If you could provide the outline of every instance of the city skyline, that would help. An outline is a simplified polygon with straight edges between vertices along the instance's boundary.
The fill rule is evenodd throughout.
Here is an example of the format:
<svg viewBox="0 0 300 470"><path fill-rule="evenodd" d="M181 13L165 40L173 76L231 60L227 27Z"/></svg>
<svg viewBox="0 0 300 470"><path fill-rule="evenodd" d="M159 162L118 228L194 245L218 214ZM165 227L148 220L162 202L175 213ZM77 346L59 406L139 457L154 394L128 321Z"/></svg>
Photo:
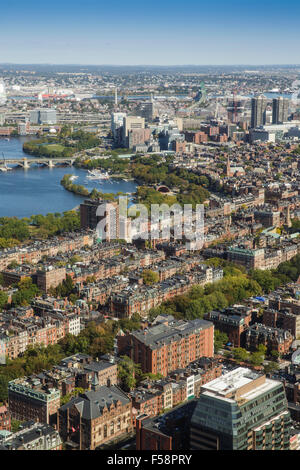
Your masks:
<svg viewBox="0 0 300 470"><path fill-rule="evenodd" d="M90 0L85 3L84 8L77 0L71 3L69 0L62 3L54 0L51 5L44 6L33 0L25 4L17 0L13 5L3 5L1 13L3 24L0 36L1 52L0 63L9 63L31 64L36 63L95 65L101 64L112 65L180 65L195 64L199 65L286 64L294 64L299 62L298 53L300 42L297 19L300 12L300 5L294 0L288 2L284 10L280 9L280 2L265 2L263 6L256 0L249 5L242 5L235 0L231 0L224 5L218 0L214 3L214 9L204 3L191 0L183 6L177 2L166 1L162 6L157 2L152 3L151 8L143 5L134 0L125 5L118 0L105 4Z"/></svg>

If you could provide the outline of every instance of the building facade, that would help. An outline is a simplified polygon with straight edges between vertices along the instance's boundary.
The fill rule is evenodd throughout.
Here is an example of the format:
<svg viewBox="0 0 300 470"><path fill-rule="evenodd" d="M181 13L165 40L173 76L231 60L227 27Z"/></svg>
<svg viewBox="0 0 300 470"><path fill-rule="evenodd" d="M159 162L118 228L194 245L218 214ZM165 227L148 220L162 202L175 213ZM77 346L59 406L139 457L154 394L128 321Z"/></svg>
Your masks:
<svg viewBox="0 0 300 470"><path fill-rule="evenodd" d="M267 379L265 375L259 374L248 369L240 367L204 385L199 399L191 420L190 435L190 450L289 450L290 440L290 429L291 421L283 384L275 380Z"/></svg>

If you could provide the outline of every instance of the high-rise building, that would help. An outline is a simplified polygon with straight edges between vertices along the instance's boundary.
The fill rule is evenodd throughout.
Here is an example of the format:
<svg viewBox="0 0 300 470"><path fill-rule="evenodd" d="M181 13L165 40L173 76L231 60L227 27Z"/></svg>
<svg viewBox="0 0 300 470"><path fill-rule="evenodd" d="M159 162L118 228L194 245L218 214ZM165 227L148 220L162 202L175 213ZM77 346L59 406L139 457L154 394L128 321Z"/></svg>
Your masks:
<svg viewBox="0 0 300 470"><path fill-rule="evenodd" d="M137 146L145 144L146 141L150 141L151 133L150 128L145 128L147 129L138 129L130 130L128 134L128 146L131 150L132 149Z"/></svg>
<svg viewBox="0 0 300 470"><path fill-rule="evenodd" d="M118 139L117 138L117 130L121 128L123 125L124 118L126 117L126 113L120 112L113 112L111 116L111 130L113 137L114 140Z"/></svg>
<svg viewBox="0 0 300 470"><path fill-rule="evenodd" d="M84 229L90 228L91 229L97 230L98 238L102 241L110 241L114 239L118 239L120 235L119 208L118 204L113 202L107 202L99 199L95 200L89 199L91 200L85 200L80 206L80 214L81 228Z"/></svg>
<svg viewBox="0 0 300 470"><path fill-rule="evenodd" d="M251 127L253 128L261 126L265 124L266 120L266 114L267 100L265 96L264 95L260 95L251 99Z"/></svg>
<svg viewBox="0 0 300 470"><path fill-rule="evenodd" d="M238 367L232 371L202 386L200 396L191 420L190 431L190 450L289 450L291 421L283 384L278 381L268 379L265 375L246 368Z"/></svg>
<svg viewBox="0 0 300 470"><path fill-rule="evenodd" d="M288 115L289 103L288 99L284 99L283 97L280 97L273 99L272 108L272 123L275 124L280 124L288 121Z"/></svg>
<svg viewBox="0 0 300 470"><path fill-rule="evenodd" d="M145 121L152 121L157 115L157 113L153 101L151 101L149 102L140 103L142 104L139 106L139 114L147 120Z"/></svg>
<svg viewBox="0 0 300 470"><path fill-rule="evenodd" d="M125 116L123 122L123 134L122 138L123 144L124 146L128 147L128 135L131 130L142 129L146 128L145 127L145 118L143 118L139 116Z"/></svg>

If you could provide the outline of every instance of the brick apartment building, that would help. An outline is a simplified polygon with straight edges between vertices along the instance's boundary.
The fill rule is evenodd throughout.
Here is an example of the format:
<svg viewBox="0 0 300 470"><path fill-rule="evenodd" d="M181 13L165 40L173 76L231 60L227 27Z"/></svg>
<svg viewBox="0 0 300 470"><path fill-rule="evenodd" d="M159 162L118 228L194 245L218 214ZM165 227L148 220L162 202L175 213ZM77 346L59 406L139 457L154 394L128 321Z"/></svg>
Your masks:
<svg viewBox="0 0 300 470"><path fill-rule="evenodd" d="M8 382L8 407L12 418L22 421L27 421L32 420L50 424L60 405L60 394L59 390L43 386L37 377L27 378L25 377Z"/></svg>
<svg viewBox="0 0 300 470"><path fill-rule="evenodd" d="M269 327L278 328L289 331L296 339L300 334L300 314L292 313L290 309L282 310L278 311L270 308L264 310L263 315L263 324Z"/></svg>
<svg viewBox="0 0 300 470"><path fill-rule="evenodd" d="M56 256L58 252L67 253L79 250L85 246L92 246L94 242L95 233L79 232L81 233L69 233L64 236L55 236L48 240L38 241L34 244L24 245L21 250L17 247L0 251L0 270L3 271L11 262L15 261L19 264L24 264L29 263L36 264L45 256L49 257Z"/></svg>
<svg viewBox="0 0 300 470"><path fill-rule="evenodd" d="M136 420L140 415L156 416L160 414L164 411L175 407L181 403L199 396L202 385L218 377L222 374L222 366L217 359L203 357L190 364L184 369L179 369L172 372L165 378L153 381L145 380L140 386L129 393L132 403L133 421L134 427L136 424Z"/></svg>
<svg viewBox="0 0 300 470"><path fill-rule="evenodd" d="M58 268L53 266L49 266L42 270L38 270L36 274L37 282L37 286L46 293L51 287L55 288L66 279L66 267L60 267Z"/></svg>
<svg viewBox="0 0 300 470"><path fill-rule="evenodd" d="M107 386L116 385L118 381L117 372L117 364L108 360L97 360L95 362L91 356L79 353L72 356L62 359L60 363L49 370L40 372L37 376L43 386L59 390L62 396L66 395L73 392L75 388L82 388L86 390L90 390L94 379L98 381L99 385L103 385Z"/></svg>
<svg viewBox="0 0 300 470"><path fill-rule="evenodd" d="M11 419L9 411L7 407L8 406L3 405L1 406L0 407L0 430L10 431L11 429Z"/></svg>
<svg viewBox="0 0 300 470"><path fill-rule="evenodd" d="M149 286L142 286L137 289L133 288L129 289L125 292L118 293L111 296L109 302L109 310L112 315L119 318L130 317L135 313L145 317L150 309L155 307L168 300L176 296L182 295L189 291L193 284L202 285L220 280L223 276L223 269L214 269L202 264L195 269L185 273L176 275L157 284Z"/></svg>
<svg viewBox="0 0 300 470"><path fill-rule="evenodd" d="M292 335L289 331L278 328L270 327L257 323L249 327L245 334L245 346L247 350L253 351L257 350L257 347L261 344L265 345L269 353L274 350L280 354L284 354L288 353L293 342L294 337Z"/></svg>
<svg viewBox="0 0 300 470"><path fill-rule="evenodd" d="M144 414L137 417L136 428L136 450L169 451L187 450L189 445L189 431L191 418L196 406L197 400L191 400L179 406L161 416L152 418Z"/></svg>
<svg viewBox="0 0 300 470"><path fill-rule="evenodd" d="M240 347L243 342L243 337L251 321L252 317L252 310L242 305L237 305L224 309L221 311L211 311L204 315L204 318L209 321L213 322L216 329L227 334L229 341L236 347Z"/></svg>
<svg viewBox="0 0 300 470"><path fill-rule="evenodd" d="M18 431L7 436L0 437L0 450L33 450L37 451L46 450L62 450L62 441L58 432L50 425L42 423L37 423L33 421L28 421L30 422L23 423Z"/></svg>
<svg viewBox="0 0 300 470"><path fill-rule="evenodd" d="M209 357L213 357L214 331L214 327L212 323L207 321L198 319L191 321L186 321L182 320L176 321L171 317L173 319L167 319L161 323L144 330L133 332L126 337L129 355L134 362L141 365L142 370L145 374L149 372L155 374L159 373L165 377L173 370L187 367L188 364L203 356Z"/></svg>

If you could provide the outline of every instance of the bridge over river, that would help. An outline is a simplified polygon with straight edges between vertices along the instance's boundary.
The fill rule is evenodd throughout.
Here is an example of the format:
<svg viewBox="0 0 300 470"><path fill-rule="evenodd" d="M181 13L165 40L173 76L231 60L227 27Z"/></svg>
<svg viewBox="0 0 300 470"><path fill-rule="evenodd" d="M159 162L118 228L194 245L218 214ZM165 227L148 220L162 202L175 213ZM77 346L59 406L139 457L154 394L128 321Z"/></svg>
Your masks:
<svg viewBox="0 0 300 470"><path fill-rule="evenodd" d="M6 159L0 162L0 171L7 171L9 167L9 169L20 167L24 169L29 169L33 165L46 166L44 167L53 168L57 166L72 166L77 157L70 157L68 158L35 158L13 159Z"/></svg>

